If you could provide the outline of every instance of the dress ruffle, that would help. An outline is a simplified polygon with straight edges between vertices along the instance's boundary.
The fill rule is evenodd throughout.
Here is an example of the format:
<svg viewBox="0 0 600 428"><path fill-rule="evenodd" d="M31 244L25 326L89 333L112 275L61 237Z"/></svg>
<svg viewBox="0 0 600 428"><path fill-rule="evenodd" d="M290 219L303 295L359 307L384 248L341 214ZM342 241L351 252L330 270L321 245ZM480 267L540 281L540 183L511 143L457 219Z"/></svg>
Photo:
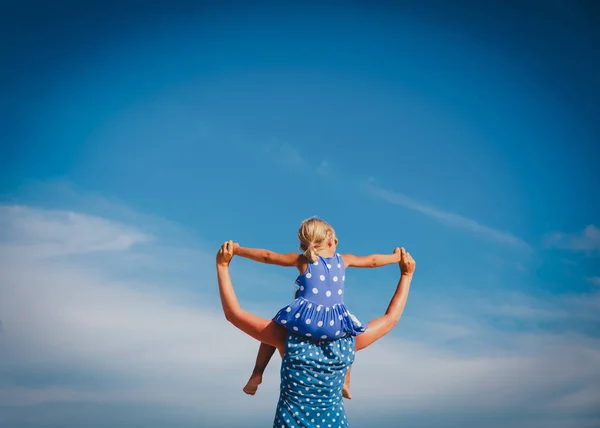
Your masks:
<svg viewBox="0 0 600 428"><path fill-rule="evenodd" d="M349 335L356 336L367 330L367 325L360 322L347 308L343 303L338 303L328 307L309 301L301 296L293 301L290 305L280 310L273 319L277 323L298 334L321 340L332 340Z"/></svg>

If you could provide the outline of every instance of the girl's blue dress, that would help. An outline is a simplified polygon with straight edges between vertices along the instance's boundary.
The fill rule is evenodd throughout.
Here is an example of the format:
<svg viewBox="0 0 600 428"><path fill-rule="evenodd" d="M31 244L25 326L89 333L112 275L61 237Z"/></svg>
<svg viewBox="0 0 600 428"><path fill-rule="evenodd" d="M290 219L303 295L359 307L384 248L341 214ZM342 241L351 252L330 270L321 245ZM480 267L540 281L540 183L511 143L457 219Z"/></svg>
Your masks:
<svg viewBox="0 0 600 428"><path fill-rule="evenodd" d="M298 297L288 306L280 310L274 317L274 321L295 333L319 340L331 340L340 338L347 335L355 336L367 330L367 325L362 323L352 314L348 310L344 304L343 293L344 295L345 267L341 255L336 253L335 256L326 258L319 256L315 263L309 263L305 273L298 276L296 283L299 287Z"/></svg>

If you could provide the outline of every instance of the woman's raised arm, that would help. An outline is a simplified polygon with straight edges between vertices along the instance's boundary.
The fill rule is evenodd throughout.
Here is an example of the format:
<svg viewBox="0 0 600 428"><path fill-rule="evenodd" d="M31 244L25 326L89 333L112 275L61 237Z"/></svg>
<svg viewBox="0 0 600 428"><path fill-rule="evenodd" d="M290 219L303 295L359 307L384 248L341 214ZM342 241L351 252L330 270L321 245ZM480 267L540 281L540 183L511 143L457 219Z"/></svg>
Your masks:
<svg viewBox="0 0 600 428"><path fill-rule="evenodd" d="M235 294L232 283L229 270L229 264L233 256L233 241L228 241L223 244L217 254L216 259L216 263L219 289L222 306L226 319L236 327L261 342L278 348L281 353L285 348L286 329L272 321L264 319L242 309Z"/></svg>
<svg viewBox="0 0 600 428"><path fill-rule="evenodd" d="M415 260L403 249L396 249L395 252L400 252L400 260L399 264L401 272L401 276L397 286L396 290L384 315L368 323L368 329L363 333L357 336L356 341L356 349L357 351L365 348L384 336L396 326L403 312L407 299L413 274L416 266Z"/></svg>

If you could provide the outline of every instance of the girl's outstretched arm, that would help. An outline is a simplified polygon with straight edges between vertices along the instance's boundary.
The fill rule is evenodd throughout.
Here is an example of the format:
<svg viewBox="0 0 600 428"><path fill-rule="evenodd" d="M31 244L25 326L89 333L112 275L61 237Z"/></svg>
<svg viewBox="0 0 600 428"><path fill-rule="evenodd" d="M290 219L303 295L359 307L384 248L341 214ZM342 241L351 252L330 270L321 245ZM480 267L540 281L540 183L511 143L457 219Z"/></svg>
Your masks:
<svg viewBox="0 0 600 428"><path fill-rule="evenodd" d="M258 262L288 267L298 267L301 255L293 252L291 253L283 254L264 249L249 248L243 247L238 244L234 244L234 255L250 259Z"/></svg>
<svg viewBox="0 0 600 428"><path fill-rule="evenodd" d="M227 241L221 248L217 254L216 260L216 264L220 296L223 310L226 319L236 327L252 337L262 342L277 348L283 353L285 345L286 330L282 327L271 320L264 319L242 309L234 291L229 270L229 264L233 255L233 242Z"/></svg>
<svg viewBox="0 0 600 428"><path fill-rule="evenodd" d="M391 264L399 263L400 257L399 248L392 254L374 254L366 256L357 256L350 254L343 254L342 256L344 263L346 267L373 268L379 267Z"/></svg>

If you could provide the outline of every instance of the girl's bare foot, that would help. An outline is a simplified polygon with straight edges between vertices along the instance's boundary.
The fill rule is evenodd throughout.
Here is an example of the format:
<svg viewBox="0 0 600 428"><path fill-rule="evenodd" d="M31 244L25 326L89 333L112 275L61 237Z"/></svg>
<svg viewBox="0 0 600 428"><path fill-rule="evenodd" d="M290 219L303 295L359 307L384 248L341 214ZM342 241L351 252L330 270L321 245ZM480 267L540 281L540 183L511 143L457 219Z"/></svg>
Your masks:
<svg viewBox="0 0 600 428"><path fill-rule="evenodd" d="M350 386L349 382L345 382L343 387L342 392L343 397L350 400L352 397L350 391Z"/></svg>
<svg viewBox="0 0 600 428"><path fill-rule="evenodd" d="M260 374L252 374L248 382L243 389L244 393L248 394L249 395L255 395L259 385L262 383L262 375Z"/></svg>

